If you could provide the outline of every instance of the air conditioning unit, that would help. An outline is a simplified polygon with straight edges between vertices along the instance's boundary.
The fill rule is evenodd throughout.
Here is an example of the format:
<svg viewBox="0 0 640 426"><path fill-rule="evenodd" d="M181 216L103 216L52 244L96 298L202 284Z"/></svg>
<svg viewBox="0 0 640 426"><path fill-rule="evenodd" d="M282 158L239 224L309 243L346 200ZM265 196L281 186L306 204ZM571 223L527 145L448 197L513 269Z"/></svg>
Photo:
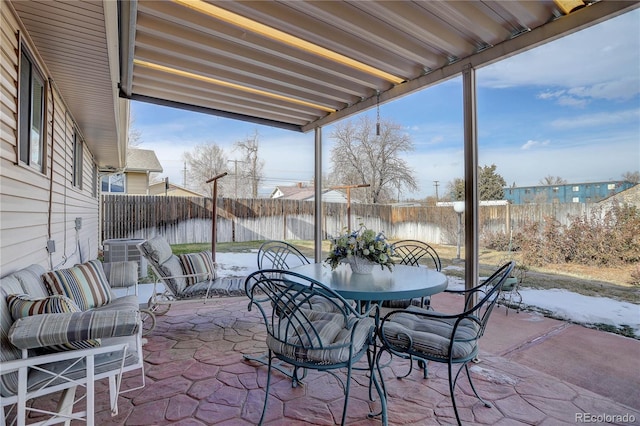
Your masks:
<svg viewBox="0 0 640 426"><path fill-rule="evenodd" d="M103 241L103 254L105 263L124 261L134 261L138 262L138 272L139 278L147 277L147 270L148 266L147 261L141 254L136 246L146 240L143 239L111 239Z"/></svg>

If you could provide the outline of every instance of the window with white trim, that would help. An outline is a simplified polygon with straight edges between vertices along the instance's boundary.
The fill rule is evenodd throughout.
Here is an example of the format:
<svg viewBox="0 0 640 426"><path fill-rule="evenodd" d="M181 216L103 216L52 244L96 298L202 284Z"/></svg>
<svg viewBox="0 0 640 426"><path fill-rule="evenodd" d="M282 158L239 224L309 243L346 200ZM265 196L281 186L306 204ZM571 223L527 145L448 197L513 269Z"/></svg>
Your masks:
<svg viewBox="0 0 640 426"><path fill-rule="evenodd" d="M23 46L21 50L20 62L19 89L19 162L30 166L43 173L44 167L45 111L45 81L31 57Z"/></svg>
<svg viewBox="0 0 640 426"><path fill-rule="evenodd" d="M83 162L83 144L81 139L76 132L74 132L73 141L73 159L72 180L73 186L82 189Z"/></svg>
<svg viewBox="0 0 640 426"><path fill-rule="evenodd" d="M97 193L97 177L98 175L97 168L94 163L92 166L92 178L91 182L92 186L92 196L93 198L97 198L98 194Z"/></svg>
<svg viewBox="0 0 640 426"><path fill-rule="evenodd" d="M117 174L113 174L102 177L101 186L102 192L107 193L125 193L125 176L122 172Z"/></svg>

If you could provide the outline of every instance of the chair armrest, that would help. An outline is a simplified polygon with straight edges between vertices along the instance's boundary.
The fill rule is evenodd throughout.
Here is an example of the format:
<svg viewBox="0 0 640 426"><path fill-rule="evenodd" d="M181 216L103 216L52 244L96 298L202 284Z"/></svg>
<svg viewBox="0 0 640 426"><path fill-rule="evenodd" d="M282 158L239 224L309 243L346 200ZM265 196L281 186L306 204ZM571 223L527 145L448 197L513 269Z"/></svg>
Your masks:
<svg viewBox="0 0 640 426"><path fill-rule="evenodd" d="M140 316L138 311L84 311L86 312L68 313L44 314L31 316L19 319L11 326L8 337L12 344L21 349L31 349L93 339L134 335L138 332L140 325Z"/></svg>

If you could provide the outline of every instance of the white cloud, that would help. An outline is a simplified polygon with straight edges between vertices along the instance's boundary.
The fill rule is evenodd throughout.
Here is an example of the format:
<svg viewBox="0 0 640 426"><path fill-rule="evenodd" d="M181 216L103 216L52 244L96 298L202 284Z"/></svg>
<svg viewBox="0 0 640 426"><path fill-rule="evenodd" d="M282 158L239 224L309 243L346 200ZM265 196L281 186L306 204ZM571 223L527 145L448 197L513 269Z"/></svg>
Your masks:
<svg viewBox="0 0 640 426"><path fill-rule="evenodd" d="M618 17L496 63L479 70L478 84L495 88L505 88L526 85L553 87L570 89L580 88L582 97L605 99L629 99L640 93L640 85L638 81L638 65L640 61L640 11L636 10ZM542 98L555 92L544 92Z"/></svg>
<svg viewBox="0 0 640 426"><path fill-rule="evenodd" d="M589 104L588 100L570 96L563 96L558 98L558 104L564 106L568 106L580 108L584 108Z"/></svg>
<svg viewBox="0 0 640 426"><path fill-rule="evenodd" d="M551 122L552 126L557 129L562 129L566 130L579 128L609 126L619 125L625 123L638 123L640 119L640 109L630 109L632 110L604 112L592 114L587 114L567 119L558 119Z"/></svg>
<svg viewBox="0 0 640 426"><path fill-rule="evenodd" d="M549 144L550 143L548 140L540 142L540 141L529 140L520 148L523 150L528 150L536 146L541 146L539 145L545 146Z"/></svg>

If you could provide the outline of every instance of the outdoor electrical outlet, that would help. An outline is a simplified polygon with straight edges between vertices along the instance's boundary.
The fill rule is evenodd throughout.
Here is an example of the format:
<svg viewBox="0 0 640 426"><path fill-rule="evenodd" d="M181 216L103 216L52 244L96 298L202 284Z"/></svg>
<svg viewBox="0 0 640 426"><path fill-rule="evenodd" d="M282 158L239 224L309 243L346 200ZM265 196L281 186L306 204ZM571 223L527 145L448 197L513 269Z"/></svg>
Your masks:
<svg viewBox="0 0 640 426"><path fill-rule="evenodd" d="M82 226L82 218L80 217L76 217L75 220L75 228L76 230L80 230Z"/></svg>
<svg viewBox="0 0 640 426"><path fill-rule="evenodd" d="M53 240L48 240L46 246L48 252L51 253L55 252L55 241Z"/></svg>

